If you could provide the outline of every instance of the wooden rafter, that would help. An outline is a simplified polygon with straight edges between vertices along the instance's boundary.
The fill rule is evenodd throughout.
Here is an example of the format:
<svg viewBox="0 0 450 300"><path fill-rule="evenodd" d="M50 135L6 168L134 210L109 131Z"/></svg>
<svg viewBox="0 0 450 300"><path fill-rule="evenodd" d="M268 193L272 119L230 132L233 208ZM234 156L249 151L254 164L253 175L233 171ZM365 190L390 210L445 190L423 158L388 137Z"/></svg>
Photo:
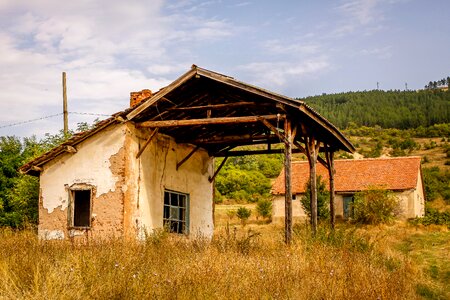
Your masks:
<svg viewBox="0 0 450 300"><path fill-rule="evenodd" d="M200 148L199 146L196 146L191 152L178 163L177 162L176 169L177 171L181 166Z"/></svg>
<svg viewBox="0 0 450 300"><path fill-rule="evenodd" d="M247 142L251 143L253 141L258 141L260 140L265 141L269 140L271 141L277 138L277 136L275 135L258 135L244 134L246 135L241 135L225 136L221 137L205 138L190 140L187 142L194 144L216 144L240 142Z"/></svg>
<svg viewBox="0 0 450 300"><path fill-rule="evenodd" d="M293 143L303 154L308 155L306 150L298 141L294 141ZM318 156L317 157L318 162L320 162L324 167L328 169L328 165L327 163L322 157Z"/></svg>
<svg viewBox="0 0 450 300"><path fill-rule="evenodd" d="M277 135L282 142L286 144L288 141L285 136L281 133L280 133L278 129L269 122L268 121L267 119L261 119L261 122L268 128L276 135Z"/></svg>
<svg viewBox="0 0 450 300"><path fill-rule="evenodd" d="M223 160L219 166L218 168L213 175L213 176L208 178L209 182L213 182L215 178L220 171L222 167L223 167L225 163L228 158L226 155Z"/></svg>
<svg viewBox="0 0 450 300"><path fill-rule="evenodd" d="M246 106L253 106L257 104L254 102L237 102L235 103L227 103L223 104L207 105L196 106L178 107L171 108L168 110L173 111L182 111L201 110L211 110L224 109L241 107Z"/></svg>
<svg viewBox="0 0 450 300"><path fill-rule="evenodd" d="M176 120L154 121L147 121L139 123L136 126L140 128L151 128L172 127L189 126L204 125L208 125L233 124L248 123L252 123L265 120L269 120L278 119L283 116L277 115L264 115L262 116L254 116L232 117L209 118L199 119L190 119Z"/></svg>
<svg viewBox="0 0 450 300"><path fill-rule="evenodd" d="M151 141L158 131L160 129L156 128L157 129L153 130L149 137L143 146L138 152L136 156L136 158L139 158L145 149Z"/></svg>
<svg viewBox="0 0 450 300"><path fill-rule="evenodd" d="M223 151L213 154L214 157L223 157L227 156L232 157L249 155L270 154L279 154L284 153L284 149L266 149L262 150L245 150L227 151ZM302 153L300 149L292 149L292 153L296 154L297 153Z"/></svg>

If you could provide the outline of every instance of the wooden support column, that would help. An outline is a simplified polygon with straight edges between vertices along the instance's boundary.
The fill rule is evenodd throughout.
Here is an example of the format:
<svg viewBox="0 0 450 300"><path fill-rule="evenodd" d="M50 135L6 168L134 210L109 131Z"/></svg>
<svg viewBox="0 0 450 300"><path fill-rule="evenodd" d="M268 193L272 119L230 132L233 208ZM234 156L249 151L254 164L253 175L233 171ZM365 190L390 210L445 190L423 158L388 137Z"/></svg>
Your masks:
<svg viewBox="0 0 450 300"><path fill-rule="evenodd" d="M285 145L285 180L285 242L288 246L292 240L292 186L291 179L292 175L291 166L292 142L291 129L291 124L290 119L286 118L284 125L285 140L288 142Z"/></svg>
<svg viewBox="0 0 450 300"><path fill-rule="evenodd" d="M307 155L309 163L310 169L310 185L311 189L310 194L311 221L312 231L315 236L317 229L317 180L316 171L317 159L319 150L320 142L316 141L314 137L310 136L306 138Z"/></svg>
<svg viewBox="0 0 450 300"><path fill-rule="evenodd" d="M335 173L334 164L334 152L328 145L326 148L326 157L328 168L329 175L330 195L330 222L332 230L336 229L335 228L335 192L334 177Z"/></svg>

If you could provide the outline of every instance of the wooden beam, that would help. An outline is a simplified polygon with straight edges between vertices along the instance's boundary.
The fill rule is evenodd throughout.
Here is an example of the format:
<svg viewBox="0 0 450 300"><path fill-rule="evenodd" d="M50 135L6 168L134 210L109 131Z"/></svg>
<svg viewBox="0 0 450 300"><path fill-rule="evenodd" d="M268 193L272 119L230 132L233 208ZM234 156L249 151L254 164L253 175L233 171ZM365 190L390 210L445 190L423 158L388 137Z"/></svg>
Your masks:
<svg viewBox="0 0 450 300"><path fill-rule="evenodd" d="M247 134L243 135L238 135L228 136L209 138L204 138L192 140L177 140L180 142L188 142L194 144L218 144L238 142L244 142L259 141L259 140L267 142L267 139L271 141L277 138L277 136L273 135L254 135Z"/></svg>
<svg viewBox="0 0 450 300"><path fill-rule="evenodd" d="M136 156L136 159L139 158L145 149L151 141L158 131L160 129L156 128L150 135L149 137L143 146L138 152Z"/></svg>
<svg viewBox="0 0 450 300"><path fill-rule="evenodd" d="M209 177L208 179L210 183L214 181L215 178L221 169L224 165L225 163L228 158L226 155L216 171L215 172L212 177Z"/></svg>
<svg viewBox="0 0 450 300"><path fill-rule="evenodd" d="M227 151L221 151L214 154L212 154L212 156L217 157L227 157L225 156L232 157L243 156L250 155L271 154L279 154L284 153L284 149L264 149L262 150L247 150ZM292 149L291 152L295 154L298 153L303 153L298 149Z"/></svg>
<svg viewBox="0 0 450 300"><path fill-rule="evenodd" d="M307 151L306 150L299 142L294 140L293 144L298 148L300 149L303 154L307 155ZM318 162L320 162L324 167L328 169L328 165L327 163L322 157L318 156L317 157Z"/></svg>
<svg viewBox="0 0 450 300"><path fill-rule="evenodd" d="M271 120L280 118L280 115L264 115L262 116L254 116L232 117L213 118L195 119L174 120L156 121L146 121L141 123L137 123L136 127L143 128L153 128L170 127L189 126L208 125L229 124L252 123L257 122L263 120Z"/></svg>
<svg viewBox="0 0 450 300"><path fill-rule="evenodd" d="M179 107L171 108L168 110L173 111L181 111L200 110L215 110L220 109L233 108L245 106L253 106L257 104L254 102L237 102L235 103L218 104L212 105L208 105L185 107Z"/></svg>
<svg viewBox="0 0 450 300"><path fill-rule="evenodd" d="M292 239L292 184L291 179L292 175L291 166L292 142L291 129L291 123L289 119L286 119L284 125L284 130L286 138L288 142L285 145L284 151L285 153L284 168L285 166L285 243L290 246Z"/></svg>
<svg viewBox="0 0 450 300"><path fill-rule="evenodd" d="M43 171L43 168L38 166L32 166L31 169L32 171L41 172Z"/></svg>
<svg viewBox="0 0 450 300"><path fill-rule="evenodd" d="M330 224L333 231L335 228L335 192L334 177L335 173L334 164L334 152L328 145L327 147L327 151L325 152L327 164L328 164L328 168L330 192Z"/></svg>
<svg viewBox="0 0 450 300"><path fill-rule="evenodd" d="M261 122L268 128L276 135L277 135L282 142L286 144L287 143L288 143L287 139L286 139L285 135L281 134L278 129L269 122L268 121L267 119L262 119Z"/></svg>
<svg viewBox="0 0 450 300"><path fill-rule="evenodd" d="M316 167L318 152L320 146L320 142L316 140L313 136L308 136L310 137L306 137L306 147L308 160L310 168L310 199L311 221L312 231L315 236L317 229L317 184Z"/></svg>
<svg viewBox="0 0 450 300"><path fill-rule="evenodd" d="M177 171L181 166L200 148L199 146L196 146L189 154L178 163L177 162L176 169Z"/></svg>
<svg viewBox="0 0 450 300"><path fill-rule="evenodd" d="M71 153L76 153L77 151L78 150L74 147L70 145L66 145L64 148L64 151Z"/></svg>

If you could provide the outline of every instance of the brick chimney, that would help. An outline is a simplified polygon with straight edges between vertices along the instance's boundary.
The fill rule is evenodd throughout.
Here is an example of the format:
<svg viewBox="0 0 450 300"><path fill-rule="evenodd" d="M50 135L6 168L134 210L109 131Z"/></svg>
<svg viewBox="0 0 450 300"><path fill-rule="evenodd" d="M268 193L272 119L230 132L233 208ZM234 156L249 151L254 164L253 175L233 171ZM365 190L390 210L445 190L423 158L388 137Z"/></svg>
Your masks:
<svg viewBox="0 0 450 300"><path fill-rule="evenodd" d="M132 107L136 105L142 101L143 100L152 96L152 94L151 90L147 89L145 89L139 92L130 92L130 107Z"/></svg>

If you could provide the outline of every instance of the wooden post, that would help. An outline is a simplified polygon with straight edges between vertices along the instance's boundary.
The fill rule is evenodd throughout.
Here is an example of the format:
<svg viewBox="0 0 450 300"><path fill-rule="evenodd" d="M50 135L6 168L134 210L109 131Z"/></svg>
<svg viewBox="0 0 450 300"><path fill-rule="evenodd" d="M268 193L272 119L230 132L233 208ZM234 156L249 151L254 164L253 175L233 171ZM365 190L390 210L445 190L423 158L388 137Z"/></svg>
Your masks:
<svg viewBox="0 0 450 300"><path fill-rule="evenodd" d="M311 217L311 221L312 231L315 236L317 229L317 184L316 167L317 159L319 148L320 143L316 141L314 137L310 136L311 137L307 137L306 148L307 146L307 155L309 163L310 169L310 199Z"/></svg>
<svg viewBox="0 0 450 300"><path fill-rule="evenodd" d="M292 174L291 167L292 141L291 132L291 124L290 120L286 117L284 128L285 137L287 141L285 144L285 243L289 245L292 240L292 195L291 172Z"/></svg>
<svg viewBox="0 0 450 300"><path fill-rule="evenodd" d="M63 132L64 130L64 135L67 135L68 133L68 117L67 98L66 77L66 73L64 71L62 74L63 96L63 113L64 123L64 127Z"/></svg>
<svg viewBox="0 0 450 300"><path fill-rule="evenodd" d="M334 164L334 151L328 147L327 148L326 153L326 157L328 168L329 175L330 195L330 221L332 230L336 229L335 228L335 192L334 177L335 173Z"/></svg>

